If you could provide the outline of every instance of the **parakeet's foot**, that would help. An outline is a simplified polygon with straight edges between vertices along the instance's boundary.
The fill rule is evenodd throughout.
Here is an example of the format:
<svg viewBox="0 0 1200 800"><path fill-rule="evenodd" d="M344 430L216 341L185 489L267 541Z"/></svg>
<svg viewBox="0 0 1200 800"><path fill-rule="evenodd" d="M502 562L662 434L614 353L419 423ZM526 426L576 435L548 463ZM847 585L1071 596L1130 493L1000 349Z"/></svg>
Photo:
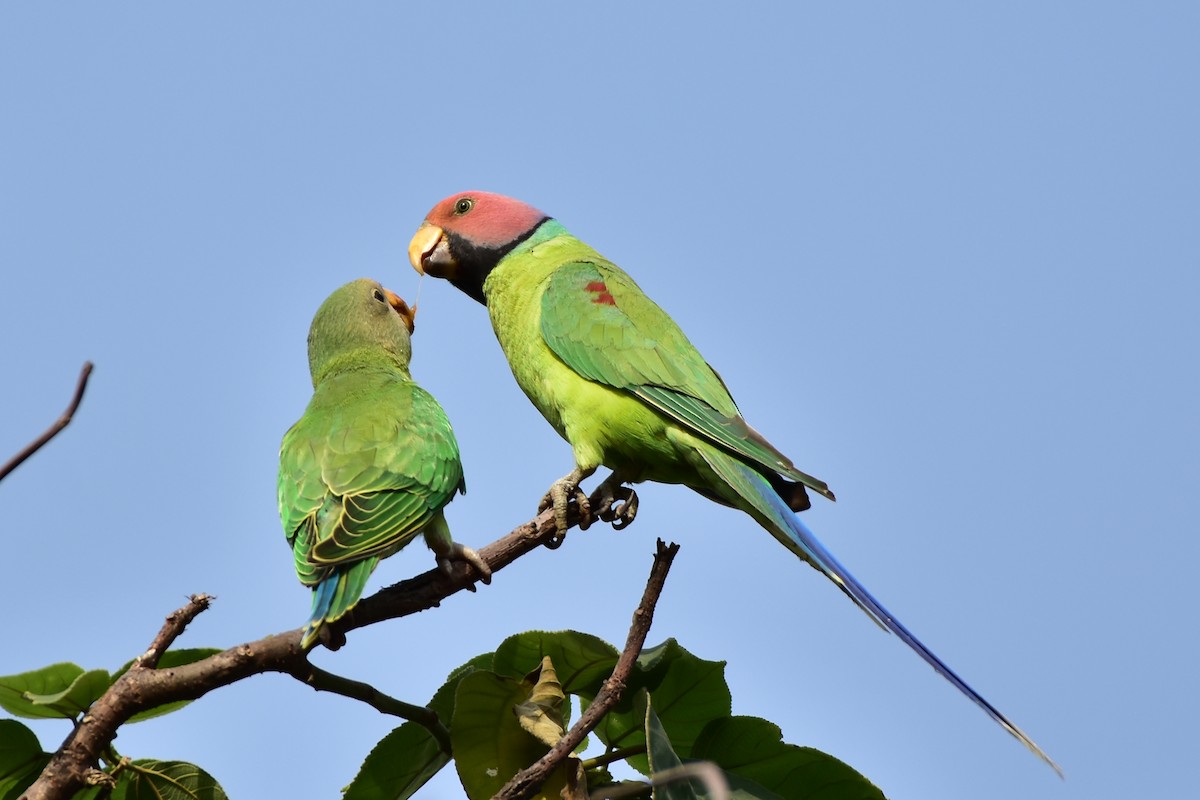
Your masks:
<svg viewBox="0 0 1200 800"><path fill-rule="evenodd" d="M567 512L570 501L574 499L580 514L579 530L587 530L594 518L589 499L580 488L580 483L594 472L594 468L585 471L577 467L569 474L554 482L539 504L539 513L552 507L554 511L556 533L553 547L558 547L568 528L567 519Z"/></svg>
<svg viewBox="0 0 1200 800"><path fill-rule="evenodd" d="M452 574L455 561L467 562L479 573L480 581L485 584L490 584L492 575L491 569L473 548L456 542L451 542L448 548L435 554L439 568L447 575ZM471 591L476 591L473 585L469 587Z"/></svg>
<svg viewBox="0 0 1200 800"><path fill-rule="evenodd" d="M614 475L602 482L590 499L593 513L601 520L612 523L613 529L622 530L634 521L638 508L638 497L633 488L621 484Z"/></svg>
<svg viewBox="0 0 1200 800"><path fill-rule="evenodd" d="M346 644L347 640L345 633L334 634L328 626L322 626L319 632L319 642L326 648L332 651L336 651Z"/></svg>

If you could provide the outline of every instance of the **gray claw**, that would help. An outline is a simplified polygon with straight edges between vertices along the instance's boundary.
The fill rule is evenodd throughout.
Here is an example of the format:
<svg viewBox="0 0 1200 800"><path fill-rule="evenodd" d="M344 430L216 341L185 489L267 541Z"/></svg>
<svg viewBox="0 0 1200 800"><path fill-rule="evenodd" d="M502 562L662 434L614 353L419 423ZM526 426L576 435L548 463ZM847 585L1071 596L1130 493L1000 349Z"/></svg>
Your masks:
<svg viewBox="0 0 1200 800"><path fill-rule="evenodd" d="M448 576L452 574L455 562L465 562L471 565L478 572L480 581L485 584L490 584L492 575L491 569L488 565L478 554L474 549L453 541L448 552L437 556L437 562L440 569ZM469 589L475 592L475 586L471 585Z"/></svg>
<svg viewBox="0 0 1200 800"><path fill-rule="evenodd" d="M623 529L633 522L636 516L639 502L636 492L630 487L621 486L617 492L623 502L612 508L612 518L608 519L615 530Z"/></svg>
<svg viewBox="0 0 1200 800"><path fill-rule="evenodd" d="M614 529L619 530L625 528L634 521L638 508L638 498L633 488L622 485L611 477L598 487L592 499L594 513L600 520L612 523Z"/></svg>

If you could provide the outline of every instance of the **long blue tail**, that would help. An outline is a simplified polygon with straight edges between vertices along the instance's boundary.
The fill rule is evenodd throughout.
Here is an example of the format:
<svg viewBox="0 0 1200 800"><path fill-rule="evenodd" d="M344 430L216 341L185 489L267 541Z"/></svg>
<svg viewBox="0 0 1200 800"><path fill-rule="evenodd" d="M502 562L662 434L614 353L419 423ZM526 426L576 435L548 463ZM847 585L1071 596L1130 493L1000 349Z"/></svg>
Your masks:
<svg viewBox="0 0 1200 800"><path fill-rule="evenodd" d="M750 507L742 509L749 512L783 544L824 574L840 588L880 626L898 636L936 671L984 710L988 715L1050 766L1062 777L1062 770L1038 745L962 679L920 641L860 584L846 568L841 565L759 473L723 452L713 450L700 453L705 461Z"/></svg>

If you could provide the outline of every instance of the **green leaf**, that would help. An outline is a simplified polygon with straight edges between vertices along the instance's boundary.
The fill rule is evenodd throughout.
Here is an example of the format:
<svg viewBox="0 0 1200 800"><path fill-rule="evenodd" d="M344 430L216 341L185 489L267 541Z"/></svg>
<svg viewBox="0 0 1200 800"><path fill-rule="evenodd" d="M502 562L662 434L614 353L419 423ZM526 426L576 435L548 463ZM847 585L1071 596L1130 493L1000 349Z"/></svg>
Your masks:
<svg viewBox="0 0 1200 800"><path fill-rule="evenodd" d="M695 742L691 754L692 758L713 760L728 772L751 781L783 797L799 800L883 800L884 794L862 775L841 761L820 751L783 742L780 729L768 721L754 717L739 716L715 720L707 725Z"/></svg>
<svg viewBox="0 0 1200 800"><path fill-rule="evenodd" d="M451 760L451 756L443 751L439 742L424 726L414 722L407 722L392 731L379 742L364 761L357 775L344 791L344 800L403 800L412 796ZM464 677L478 670L491 667L492 653L486 653L475 658L451 672L444 684L437 690L428 705L438 716L443 725L449 725L453 717L455 693L459 683Z"/></svg>
<svg viewBox="0 0 1200 800"><path fill-rule="evenodd" d="M670 739L659 718L651 705L647 704L645 718L645 734L647 745L648 772L652 775L680 768L683 763L671 746ZM653 794L654 800L697 800L706 796L700 787L690 779L680 779L654 787Z"/></svg>
<svg viewBox="0 0 1200 800"><path fill-rule="evenodd" d="M645 745L645 734L644 721L648 707L649 695L645 688L627 685L620 702L607 713L593 731L609 749L615 749ZM635 756L638 765L637 769L644 774L649 774L645 756ZM588 698L589 704L595 698ZM639 718L643 723L638 724Z"/></svg>
<svg viewBox="0 0 1200 800"><path fill-rule="evenodd" d="M426 728L414 722L406 722L385 736L368 755L355 778L345 791L344 800L404 800L411 797L452 759L442 750L438 742Z"/></svg>
<svg viewBox="0 0 1200 800"><path fill-rule="evenodd" d="M549 656L553 661L564 691L568 693L594 695L611 673L619 657L619 650L593 635L568 630L555 632L531 631L510 636L497 648L492 669L498 674L513 677L521 677L536 669L544 657Z"/></svg>
<svg viewBox="0 0 1200 800"><path fill-rule="evenodd" d="M13 715L28 718L72 718L83 711L102 694L109 684L108 673L99 670L87 673L78 665L71 663L58 663L36 670L15 675L0 677L0 706ZM99 675L103 675L104 685L97 693ZM54 698L59 698L60 704L51 704Z"/></svg>
<svg viewBox="0 0 1200 800"><path fill-rule="evenodd" d="M730 691L724 676L725 662L700 659L680 646L673 640L668 640L668 652L662 663L662 670L657 666L648 675L662 678L649 681L646 688L651 692L655 711L668 731L673 748L684 759L691 757L693 743L703 729L712 719L729 716L732 707Z"/></svg>
<svg viewBox="0 0 1200 800"><path fill-rule="evenodd" d="M480 670L490 670L493 665L494 653L486 653L475 657L450 673L446 681L435 693L428 705L438 716L443 723L448 726L453 718L455 703L455 697L459 683L465 676Z"/></svg>
<svg viewBox="0 0 1200 800"><path fill-rule="evenodd" d="M646 672L651 672L670 658L675 656L681 648L675 639L671 638L662 643L651 647L644 647L638 655L636 663L638 668Z"/></svg>
<svg viewBox="0 0 1200 800"><path fill-rule="evenodd" d="M33 758L43 754L39 741L33 731L17 720L0 720L0 778L6 777L21 768Z"/></svg>
<svg viewBox="0 0 1200 800"><path fill-rule="evenodd" d="M57 716L75 718L83 714L111 686L111 677L106 670L92 670L81 674L64 690L46 694L39 694L28 691L24 693L24 698L35 705L43 706L58 712Z"/></svg>
<svg viewBox="0 0 1200 800"><path fill-rule="evenodd" d="M781 796L749 780L725 771L712 761L694 760L684 764L671 747L670 739L653 709L647 707L646 730L648 744L648 754L653 776L658 782L668 777L666 773L673 771L685 771L654 787L653 796L658 800L706 800L715 794L717 787L707 786L704 777L693 772L690 776L685 770L696 770L703 762L707 772L719 775L730 800L785 800Z"/></svg>
<svg viewBox="0 0 1200 800"><path fill-rule="evenodd" d="M616 780L606 766L597 766L586 770L585 775L586 783L589 790L594 793L598 788L616 786L617 784Z"/></svg>
<svg viewBox="0 0 1200 800"><path fill-rule="evenodd" d="M0 706L10 713L24 718L74 718L85 712L133 664L131 660L113 675L103 670L85 671L76 664L64 662L21 674L0 677ZM195 662L221 651L214 648L170 650L161 657L158 669L170 669ZM132 717L129 721L136 722L165 714L183 707L192 701L179 701L144 711Z"/></svg>
<svg viewBox="0 0 1200 800"><path fill-rule="evenodd" d="M179 761L161 761L150 759L142 759L127 764L117 777L117 785L111 796L111 800L228 800L226 794L213 777L196 765Z"/></svg>
<svg viewBox="0 0 1200 800"><path fill-rule="evenodd" d="M531 675L536 681L527 700L517 705L514 709L521 727L547 746L552 748L564 734L563 719L565 697L551 658L546 656L535 676Z"/></svg>
<svg viewBox="0 0 1200 800"><path fill-rule="evenodd" d="M728 771L722 771L729 785L731 800L786 800L786 799L754 782Z"/></svg>
<svg viewBox="0 0 1200 800"><path fill-rule="evenodd" d="M165 670L197 662L222 651L216 648L188 648L176 650L169 650L161 655L156 669ZM157 717L179 710L193 701L189 700L182 700L169 703L139 712L131 717L128 722L138 722ZM120 668L113 676L112 681L114 682L127 672L134 662L130 660Z"/></svg>
<svg viewBox="0 0 1200 800"><path fill-rule="evenodd" d="M731 695L723 674L725 662L699 659L671 639L661 645L644 651L631 675L621 702L607 715L595 733L610 747L620 748L645 744L646 691L653 695L655 711L669 735L673 750L683 758L691 758L693 744L709 721L731 715ZM644 774L650 774L646 756L631 756L627 763Z"/></svg>
<svg viewBox="0 0 1200 800"><path fill-rule="evenodd" d="M444 752L436 738L425 727L413 722L406 722L385 736L368 755L355 778L345 790L344 800L402 800L412 796L451 760L450 754ZM437 690L428 705L443 724L448 726L453 717L456 690L460 681L468 675L491 666L494 654L486 653L478 656L451 672L444 684Z"/></svg>
<svg viewBox="0 0 1200 800"><path fill-rule="evenodd" d="M51 754L43 752L36 735L26 726L15 720L0 720L0 800L15 800L34 782L51 758Z"/></svg>
<svg viewBox="0 0 1200 800"><path fill-rule="evenodd" d="M485 671L477 671L463 677L457 688L451 734L455 763L462 784L470 800L483 800L492 796L515 774L544 755L549 748L522 730L513 709L530 695L531 683ZM565 764L555 771L535 796L549 800L559 800L559 793L566 783ZM567 764L578 762L567 758Z"/></svg>

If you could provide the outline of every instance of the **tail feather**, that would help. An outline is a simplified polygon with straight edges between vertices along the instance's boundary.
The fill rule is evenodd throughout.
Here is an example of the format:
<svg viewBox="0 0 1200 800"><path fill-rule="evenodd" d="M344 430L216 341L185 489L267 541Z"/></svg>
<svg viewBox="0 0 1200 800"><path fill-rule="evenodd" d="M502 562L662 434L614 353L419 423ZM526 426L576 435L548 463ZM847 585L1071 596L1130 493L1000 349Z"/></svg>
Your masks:
<svg viewBox="0 0 1200 800"><path fill-rule="evenodd" d="M985 711L988 715L1062 776L1062 770L1042 749L989 702L973 689L919 640L857 581L849 571L841 565L759 473L735 459L715 450L700 453L711 468L748 505L743 507L787 548L808 562L841 588L872 620L901 639L937 672Z"/></svg>
<svg viewBox="0 0 1200 800"><path fill-rule="evenodd" d="M336 572L323 579L313 590L312 610L310 616L305 625L301 642L301 648L308 648L317 641L320 631L326 620L326 614L330 607L341 577Z"/></svg>
<svg viewBox="0 0 1200 800"><path fill-rule="evenodd" d="M314 587L311 612L305 626L301 642L302 648L307 648L318 640L321 628L327 623L333 622L345 615L360 600L367 580L378 563L378 558L372 557L351 565L338 567Z"/></svg>

